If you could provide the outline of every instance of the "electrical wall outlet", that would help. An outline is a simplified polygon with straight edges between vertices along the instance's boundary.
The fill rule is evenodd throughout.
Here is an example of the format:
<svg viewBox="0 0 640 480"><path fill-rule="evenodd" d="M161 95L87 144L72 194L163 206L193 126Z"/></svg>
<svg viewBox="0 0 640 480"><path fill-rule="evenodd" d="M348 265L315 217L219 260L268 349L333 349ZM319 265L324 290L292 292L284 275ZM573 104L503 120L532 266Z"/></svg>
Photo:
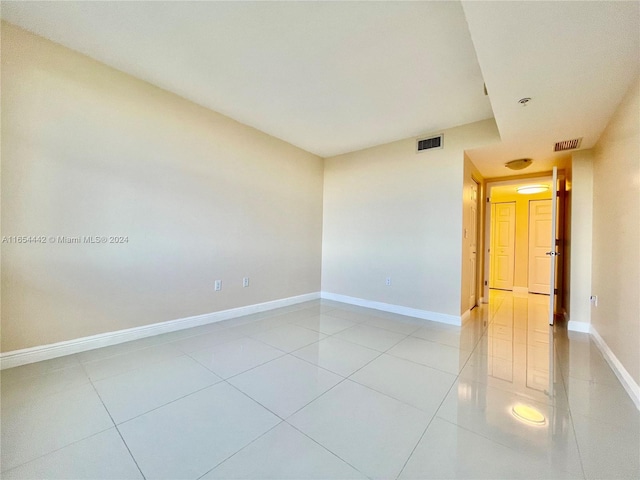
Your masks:
<svg viewBox="0 0 640 480"><path fill-rule="evenodd" d="M249 277L244 277L243 280L243 287L249 287Z"/></svg>
<svg viewBox="0 0 640 480"><path fill-rule="evenodd" d="M595 306L596 308L598 305L598 296L596 295L591 295L590 297L590 301L591 305Z"/></svg>
<svg viewBox="0 0 640 480"><path fill-rule="evenodd" d="M386 277L385 284L387 286L391 286L391 277Z"/></svg>
<svg viewBox="0 0 640 480"><path fill-rule="evenodd" d="M214 285L214 290L216 291L220 291L222 287L222 281L220 280L215 280Z"/></svg>

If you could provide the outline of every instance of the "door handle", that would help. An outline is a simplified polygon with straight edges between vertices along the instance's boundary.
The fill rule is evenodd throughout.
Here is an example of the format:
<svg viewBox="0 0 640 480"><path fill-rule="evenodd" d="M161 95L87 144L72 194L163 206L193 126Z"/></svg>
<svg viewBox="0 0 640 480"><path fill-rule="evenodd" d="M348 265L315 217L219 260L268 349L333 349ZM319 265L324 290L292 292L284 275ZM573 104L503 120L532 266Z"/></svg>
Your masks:
<svg viewBox="0 0 640 480"><path fill-rule="evenodd" d="M558 252L554 252L550 251L552 252L546 252L545 255L554 256L558 256L561 254Z"/></svg>

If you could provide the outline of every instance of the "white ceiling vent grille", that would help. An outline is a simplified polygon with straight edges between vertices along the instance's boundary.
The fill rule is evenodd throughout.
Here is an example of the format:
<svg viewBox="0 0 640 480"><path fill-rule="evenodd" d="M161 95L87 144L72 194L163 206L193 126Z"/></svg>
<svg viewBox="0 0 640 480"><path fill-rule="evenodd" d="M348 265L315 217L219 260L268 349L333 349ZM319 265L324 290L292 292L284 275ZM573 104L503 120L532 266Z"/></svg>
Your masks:
<svg viewBox="0 0 640 480"><path fill-rule="evenodd" d="M418 139L416 147L418 152L431 149L443 149L443 134L441 134L436 136L422 139Z"/></svg>
<svg viewBox="0 0 640 480"><path fill-rule="evenodd" d="M580 137L580 138L558 142L555 145L554 151L556 152L575 149L580 147L581 141L582 141L582 137Z"/></svg>

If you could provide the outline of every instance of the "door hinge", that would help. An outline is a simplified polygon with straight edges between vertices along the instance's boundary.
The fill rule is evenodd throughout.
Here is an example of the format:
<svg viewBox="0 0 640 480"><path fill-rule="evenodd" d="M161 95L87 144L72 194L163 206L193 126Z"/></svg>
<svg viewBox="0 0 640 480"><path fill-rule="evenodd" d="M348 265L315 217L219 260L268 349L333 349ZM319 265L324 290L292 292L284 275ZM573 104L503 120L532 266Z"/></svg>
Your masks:
<svg viewBox="0 0 640 480"><path fill-rule="evenodd" d="M488 284L489 283L485 280L484 282L484 286L487 286Z"/></svg>
<svg viewBox="0 0 640 480"><path fill-rule="evenodd" d="M558 293L558 289L556 288L554 288L554 295L557 295Z"/></svg>
<svg viewBox="0 0 640 480"><path fill-rule="evenodd" d="M490 203L490 199L491 198L487 197L487 203Z"/></svg>

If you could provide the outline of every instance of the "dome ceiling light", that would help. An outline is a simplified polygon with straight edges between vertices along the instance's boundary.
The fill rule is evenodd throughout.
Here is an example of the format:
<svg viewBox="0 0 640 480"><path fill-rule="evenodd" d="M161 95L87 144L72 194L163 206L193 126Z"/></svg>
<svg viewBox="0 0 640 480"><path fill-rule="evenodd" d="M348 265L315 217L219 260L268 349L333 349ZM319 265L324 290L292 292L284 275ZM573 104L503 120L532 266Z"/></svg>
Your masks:
<svg viewBox="0 0 640 480"><path fill-rule="evenodd" d="M545 192L549 190L549 186L542 184L538 184L534 185L528 185L517 187L516 190L518 194L533 194Z"/></svg>
<svg viewBox="0 0 640 480"><path fill-rule="evenodd" d="M523 159L518 159L510 161L505 164L505 168L506 167L513 170L521 170L525 168L526 168L532 164L533 160L529 158L521 158Z"/></svg>

